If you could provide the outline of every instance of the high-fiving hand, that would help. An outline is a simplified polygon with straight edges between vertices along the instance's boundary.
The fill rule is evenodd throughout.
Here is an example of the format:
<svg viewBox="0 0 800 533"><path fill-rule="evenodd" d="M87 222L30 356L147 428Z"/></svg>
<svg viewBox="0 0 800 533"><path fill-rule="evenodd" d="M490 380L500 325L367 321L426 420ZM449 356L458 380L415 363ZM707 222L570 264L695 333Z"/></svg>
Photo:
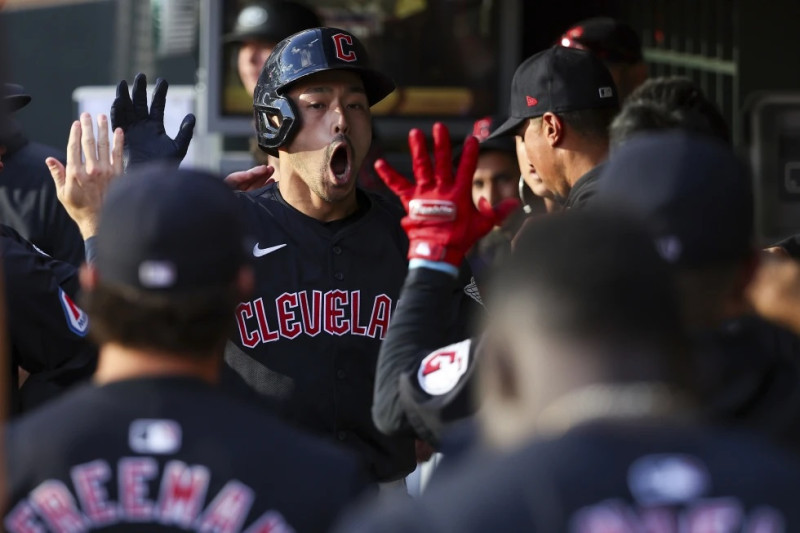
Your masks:
<svg viewBox="0 0 800 533"><path fill-rule="evenodd" d="M132 97L129 93L127 82L123 80L118 84L116 96L111 108L111 123L113 128L122 128L125 134L125 166L155 161L172 161L177 165L186 155L195 125L195 118L193 114L186 114L174 139L166 134L163 121L168 85L166 80L158 79L153 94L152 101L149 111L147 104L147 80L144 74L138 73L133 82Z"/></svg>
<svg viewBox="0 0 800 533"><path fill-rule="evenodd" d="M444 124L436 123L433 128L435 167L431 162L423 132L417 128L409 132L409 142L416 185L412 184L382 159L376 161L375 170L388 187L399 196L408 214L401 222L410 240L408 257L448 263L455 266L459 266L468 250L493 227L500 224L519 204L518 200L508 199L493 207L482 197L477 209L474 205L471 194L472 182L478 159L478 140L472 135L466 140L455 177L452 172L452 159L449 132Z"/></svg>
<svg viewBox="0 0 800 533"><path fill-rule="evenodd" d="M98 131L95 139L91 114L82 113L79 121L74 121L71 128L66 152L67 158L65 167L58 159L49 156L45 161L55 182L57 196L69 215L77 224L84 240L95 234L104 195L111 180L123 172L123 152L124 136L122 130L118 128L114 130L112 146L109 147L108 117L102 113L97 118Z"/></svg>

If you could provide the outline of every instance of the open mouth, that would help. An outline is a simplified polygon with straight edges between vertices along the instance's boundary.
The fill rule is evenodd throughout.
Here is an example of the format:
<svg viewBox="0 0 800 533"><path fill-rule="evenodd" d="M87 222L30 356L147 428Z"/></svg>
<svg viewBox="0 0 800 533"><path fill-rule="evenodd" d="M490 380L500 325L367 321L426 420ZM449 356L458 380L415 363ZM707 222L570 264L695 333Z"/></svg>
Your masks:
<svg viewBox="0 0 800 533"><path fill-rule="evenodd" d="M350 177L350 155L347 144L341 143L335 148L330 157L330 161L329 165L333 176L338 183L343 184L349 181Z"/></svg>
<svg viewBox="0 0 800 533"><path fill-rule="evenodd" d="M541 183L541 179L533 166L529 166L528 174L531 180L532 181Z"/></svg>

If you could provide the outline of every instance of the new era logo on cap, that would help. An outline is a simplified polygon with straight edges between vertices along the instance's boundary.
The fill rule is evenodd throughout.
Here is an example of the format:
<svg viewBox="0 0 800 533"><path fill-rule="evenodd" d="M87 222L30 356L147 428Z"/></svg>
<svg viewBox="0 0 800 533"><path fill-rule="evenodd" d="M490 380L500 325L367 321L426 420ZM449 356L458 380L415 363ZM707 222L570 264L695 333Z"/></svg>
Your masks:
<svg viewBox="0 0 800 533"><path fill-rule="evenodd" d="M614 94L613 88L608 86L604 87L600 87L598 91L599 91L599 94L600 98L613 98Z"/></svg>
<svg viewBox="0 0 800 533"><path fill-rule="evenodd" d="M526 96L526 102L528 107L532 107L537 105L539 101L535 98L530 96Z"/></svg>

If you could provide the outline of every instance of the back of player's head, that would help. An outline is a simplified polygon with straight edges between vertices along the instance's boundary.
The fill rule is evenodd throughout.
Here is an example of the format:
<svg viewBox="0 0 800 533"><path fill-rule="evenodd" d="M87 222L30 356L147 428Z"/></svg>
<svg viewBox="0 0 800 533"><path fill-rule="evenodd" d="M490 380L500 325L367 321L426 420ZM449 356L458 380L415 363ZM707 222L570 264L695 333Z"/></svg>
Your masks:
<svg viewBox="0 0 800 533"><path fill-rule="evenodd" d="M489 313L479 377L482 406L480 417L486 439L495 446L513 446L537 431L546 431L548 414L589 387L637 387L644 383L657 383L676 388L688 388L691 384L681 318L674 296L669 267L657 253L652 237L641 221L612 211L570 210L540 218L525 226L518 237L511 258L497 271L487 305Z"/></svg>
<svg viewBox="0 0 800 533"><path fill-rule="evenodd" d="M491 292L490 309L510 311L524 334L540 335L589 347L599 357L624 358L640 349L643 358L648 351L668 353L680 336L680 320L672 293L669 267L658 254L652 238L640 221L635 218L599 211L573 211L549 216L525 226L516 240L512 256L496 275Z"/></svg>
<svg viewBox="0 0 800 533"><path fill-rule="evenodd" d="M101 214L96 240L96 258L93 267L97 284L87 293L86 307L90 315L92 332L99 342L113 341L128 345L183 352L206 351L226 338L237 296L239 280L247 260L244 225L234 195L219 177L201 171L183 170L158 165L138 169L124 175L110 186Z"/></svg>
<svg viewBox="0 0 800 533"><path fill-rule="evenodd" d="M731 147L711 137L673 130L647 133L632 139L613 151L600 177L596 200L598 204L632 211L647 221L658 237L659 250L668 261L681 267L693 268L734 263L752 255L754 231L752 186L747 168L738 158Z"/></svg>
<svg viewBox="0 0 800 533"><path fill-rule="evenodd" d="M575 127L580 132L595 134L588 126L599 122L586 117L607 117L600 133L607 137L607 124L618 109L619 101L616 86L610 73L603 63L589 52L577 49L554 46L528 58L519 66L512 81L511 95L508 119L490 135L489 139L516 134L528 119L540 117L548 111L560 116L576 115L584 118Z"/></svg>
<svg viewBox="0 0 800 533"><path fill-rule="evenodd" d="M610 128L610 140L612 149L639 134L649 131L669 129L680 129L714 137L726 143L731 144L730 132L727 123L716 105L707 98L702 91L692 80L682 77L661 77L648 80L631 93Z"/></svg>

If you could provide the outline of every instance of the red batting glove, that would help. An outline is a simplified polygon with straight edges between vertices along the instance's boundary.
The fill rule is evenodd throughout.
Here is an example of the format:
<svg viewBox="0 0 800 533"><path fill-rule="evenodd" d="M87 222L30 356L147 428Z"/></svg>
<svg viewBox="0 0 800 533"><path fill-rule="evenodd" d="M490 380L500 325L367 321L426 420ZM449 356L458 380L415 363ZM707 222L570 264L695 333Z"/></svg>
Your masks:
<svg viewBox="0 0 800 533"><path fill-rule="evenodd" d="M480 200L478 209L473 205L471 189L479 151L477 138L471 136L465 141L456 176L452 175L452 159L449 132L441 122L433 125L435 167L431 162L423 132L418 129L412 129L409 134L409 142L416 185L411 183L382 159L376 161L375 170L388 187L399 196L408 214L401 222L410 240L408 257L448 263L458 267L469 249L495 226L500 224L520 204L516 199L505 200L493 208L484 197Z"/></svg>

